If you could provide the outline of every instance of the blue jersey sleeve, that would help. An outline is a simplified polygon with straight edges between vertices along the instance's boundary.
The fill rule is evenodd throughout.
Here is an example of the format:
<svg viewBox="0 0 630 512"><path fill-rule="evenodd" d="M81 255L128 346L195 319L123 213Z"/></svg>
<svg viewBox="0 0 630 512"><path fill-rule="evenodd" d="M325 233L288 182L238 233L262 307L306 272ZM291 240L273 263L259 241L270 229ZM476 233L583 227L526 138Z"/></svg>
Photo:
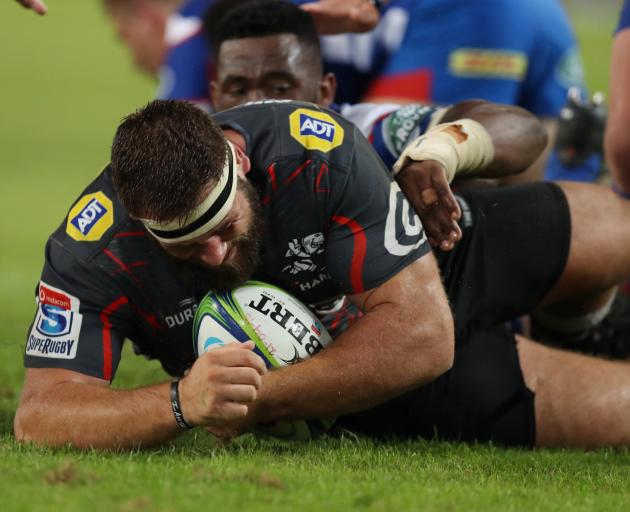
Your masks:
<svg viewBox="0 0 630 512"><path fill-rule="evenodd" d="M168 20L166 30L166 42L168 46L167 56L160 72L160 83L157 96L162 99L174 99L187 100L197 104L206 110L210 110L209 83L213 75L214 67L210 47L203 30L203 17L212 4L214 0L189 0L173 15Z"/></svg>
<svg viewBox="0 0 630 512"><path fill-rule="evenodd" d="M627 28L630 27L630 2L627 0L625 0L622 9L618 26L617 27L617 32L618 32Z"/></svg>

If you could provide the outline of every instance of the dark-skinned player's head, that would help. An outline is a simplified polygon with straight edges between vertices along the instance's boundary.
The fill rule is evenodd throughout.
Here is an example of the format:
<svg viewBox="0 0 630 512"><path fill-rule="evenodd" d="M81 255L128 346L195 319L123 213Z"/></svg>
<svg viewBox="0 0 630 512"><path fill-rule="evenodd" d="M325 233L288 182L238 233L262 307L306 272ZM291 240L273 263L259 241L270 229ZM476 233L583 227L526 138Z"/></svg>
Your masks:
<svg viewBox="0 0 630 512"><path fill-rule="evenodd" d="M112 179L119 198L131 216L139 220L167 253L178 260L178 264L193 274L196 281L204 282L207 289L229 289L240 284L250 277L258 262L263 230L260 201L255 190L245 177L249 167L249 159L239 147L226 139L222 131L209 116L196 107L185 102L169 100L156 100L125 118L117 130L112 147L111 160Z"/></svg>
<svg viewBox="0 0 630 512"><path fill-rule="evenodd" d="M228 10L222 16L216 11L210 11L206 20L206 29L210 36L215 53L216 69L216 80L211 83L211 96L216 109L220 110L248 102L264 99L290 99L307 101L327 106L333 101L336 85L334 74L323 75L319 38L311 15L291 3L277 0L244 1ZM217 8L226 11L225 5L220 3Z"/></svg>

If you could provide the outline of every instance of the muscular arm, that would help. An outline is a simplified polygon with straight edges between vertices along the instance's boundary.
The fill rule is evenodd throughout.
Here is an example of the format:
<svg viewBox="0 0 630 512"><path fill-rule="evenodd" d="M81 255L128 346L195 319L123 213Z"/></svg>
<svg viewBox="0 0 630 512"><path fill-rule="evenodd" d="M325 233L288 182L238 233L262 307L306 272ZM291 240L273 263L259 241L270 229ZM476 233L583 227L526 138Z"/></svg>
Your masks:
<svg viewBox="0 0 630 512"><path fill-rule="evenodd" d="M181 432L175 421L170 403L169 382L130 390L109 389L107 381L65 369L39 369L29 368L14 423L15 436L19 441L58 446L69 444L77 448L127 449L158 444L174 437ZM247 413L248 403L255 399L265 368L263 362L251 351L253 343L224 348L205 354L197 360L186 377L180 383L180 403L186 420L195 425L221 427L225 422L244 417Z"/></svg>
<svg viewBox="0 0 630 512"><path fill-rule="evenodd" d="M523 108L516 106L491 103L480 100L471 100L458 103L447 111L440 122L450 122L465 118L472 119L482 124L491 137L494 145L494 160L486 167L470 175L486 178L500 178L508 175L520 173L531 166L546 147L547 143L547 131L538 118Z"/></svg>
<svg viewBox="0 0 630 512"><path fill-rule="evenodd" d="M611 77L610 82L611 86L609 116L604 142L607 161L616 185L624 192L630 194L630 139L628 127L630 126L630 68L627 64L630 57L630 30L626 29L621 31L615 36L612 49L611 66Z"/></svg>
<svg viewBox="0 0 630 512"><path fill-rule="evenodd" d="M473 171L462 169L466 177L499 178L519 173L532 166L547 145L547 132L541 122L533 115L520 107L490 103L480 100L470 100L458 103L448 109L439 121L440 123L455 122L460 119L471 119L481 124L492 140L494 148L494 157L490 163ZM461 231L457 223L461 213L447 179L445 171L441 164L434 160L408 161L402 168L396 178L401 188L420 216L432 244L438 246L443 250L450 250L461 237Z"/></svg>
<svg viewBox="0 0 630 512"><path fill-rule="evenodd" d="M131 390L111 390L107 381L67 370L57 369L32 369L27 369L25 382L14 425L17 440L44 445L61 445L70 444L78 448L130 448L155 444L174 437L179 431L170 408L169 387L167 383Z"/></svg>
<svg viewBox="0 0 630 512"><path fill-rule="evenodd" d="M452 317L433 256L428 254L406 268L381 286L353 298L366 313L327 348L316 356L299 364L275 370L264 377L258 400L253 404L255 421L264 422L290 418L309 418L342 415L374 406L402 393L431 381L451 367L454 350L454 337Z"/></svg>

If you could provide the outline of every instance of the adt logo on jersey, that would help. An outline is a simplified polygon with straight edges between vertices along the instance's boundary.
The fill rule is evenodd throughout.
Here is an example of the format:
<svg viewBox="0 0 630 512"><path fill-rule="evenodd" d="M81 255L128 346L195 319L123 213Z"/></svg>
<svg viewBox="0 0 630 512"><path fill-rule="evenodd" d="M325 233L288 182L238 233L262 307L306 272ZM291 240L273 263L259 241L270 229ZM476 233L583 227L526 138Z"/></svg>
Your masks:
<svg viewBox="0 0 630 512"><path fill-rule="evenodd" d="M335 132L335 125L318 119L313 118L305 114L300 114L300 135L313 135L324 139L330 142L332 142Z"/></svg>
<svg viewBox="0 0 630 512"><path fill-rule="evenodd" d="M325 113L302 108L294 111L289 117L291 136L306 148L310 150L318 150L324 152L328 152L342 144L344 136L344 130L331 116Z"/></svg>
<svg viewBox="0 0 630 512"><path fill-rule="evenodd" d="M40 281L37 301L38 305L38 311L26 344L26 354L30 356L63 359L72 359L76 357L78 338L82 321L82 316L79 312L80 303L79 299L59 289Z"/></svg>
<svg viewBox="0 0 630 512"><path fill-rule="evenodd" d="M66 231L69 236L77 241L98 241L102 236L113 224L113 206L111 200L104 193L100 192L88 194L81 198L70 211L67 222Z"/></svg>

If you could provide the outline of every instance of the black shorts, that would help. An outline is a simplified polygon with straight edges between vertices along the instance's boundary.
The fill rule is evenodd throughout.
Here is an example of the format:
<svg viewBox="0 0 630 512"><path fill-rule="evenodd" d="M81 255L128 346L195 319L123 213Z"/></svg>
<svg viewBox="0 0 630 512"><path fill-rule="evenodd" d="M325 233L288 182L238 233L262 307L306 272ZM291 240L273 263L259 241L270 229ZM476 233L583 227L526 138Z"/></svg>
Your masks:
<svg viewBox="0 0 630 512"><path fill-rule="evenodd" d="M520 367L514 336L504 322L533 310L561 275L568 256L571 229L568 205L561 189L550 182L498 189L474 189L461 193L463 239L453 251L436 253L455 318L456 346L454 366L449 371L431 383L373 409L341 418L337 425L356 432L383 437L421 437L468 441L489 441L512 446L533 446L535 439L534 395L525 385Z"/></svg>

